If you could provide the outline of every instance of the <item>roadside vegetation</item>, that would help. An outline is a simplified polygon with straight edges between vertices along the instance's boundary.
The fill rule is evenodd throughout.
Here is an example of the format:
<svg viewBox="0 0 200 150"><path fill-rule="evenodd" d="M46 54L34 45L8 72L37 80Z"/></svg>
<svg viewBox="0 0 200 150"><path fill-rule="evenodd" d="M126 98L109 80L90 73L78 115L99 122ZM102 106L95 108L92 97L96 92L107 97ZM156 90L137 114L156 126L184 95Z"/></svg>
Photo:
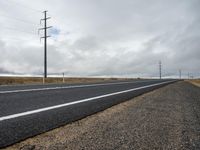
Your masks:
<svg viewBox="0 0 200 150"><path fill-rule="evenodd" d="M200 79L193 79L189 80L186 80L189 82L195 85L200 87Z"/></svg>
<svg viewBox="0 0 200 150"><path fill-rule="evenodd" d="M43 78L41 77L0 77L0 85L5 85L22 84L39 84L43 83ZM107 81L124 80L129 78L82 78L68 77L64 79L65 83L83 83L100 82ZM55 78L57 77L52 77L45 79L45 83L63 83L63 78L59 77Z"/></svg>

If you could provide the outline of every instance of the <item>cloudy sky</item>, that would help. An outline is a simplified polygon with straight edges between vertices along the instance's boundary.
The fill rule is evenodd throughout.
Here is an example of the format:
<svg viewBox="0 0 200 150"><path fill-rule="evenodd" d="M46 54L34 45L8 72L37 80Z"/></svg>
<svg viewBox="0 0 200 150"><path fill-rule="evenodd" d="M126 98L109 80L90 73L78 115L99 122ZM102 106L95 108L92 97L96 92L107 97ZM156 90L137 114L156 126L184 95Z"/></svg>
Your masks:
<svg viewBox="0 0 200 150"><path fill-rule="evenodd" d="M42 10L48 10L48 15L52 18L47 22L54 27L48 33L52 36L48 40L48 70L49 74L59 74L63 72L70 76L110 76L133 77L154 77L158 76L158 62L162 60L162 71L164 76L178 76L178 70L181 69L183 75L187 76L188 72L194 76L200 76L200 0L47 0L0 0L0 74L26 74L41 75L43 72L43 41L41 44L37 29L41 27L39 19L43 18Z"/></svg>

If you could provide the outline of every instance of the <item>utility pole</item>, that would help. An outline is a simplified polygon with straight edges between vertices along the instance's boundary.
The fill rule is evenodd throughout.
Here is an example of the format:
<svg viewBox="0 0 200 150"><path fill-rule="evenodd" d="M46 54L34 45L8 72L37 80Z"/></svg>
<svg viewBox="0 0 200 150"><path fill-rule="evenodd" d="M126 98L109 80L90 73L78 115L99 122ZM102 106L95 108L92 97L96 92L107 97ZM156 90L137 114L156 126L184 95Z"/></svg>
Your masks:
<svg viewBox="0 0 200 150"><path fill-rule="evenodd" d="M162 77L162 64L160 60L159 62L159 74L160 80Z"/></svg>
<svg viewBox="0 0 200 150"><path fill-rule="evenodd" d="M65 73L63 71L63 83L65 83Z"/></svg>
<svg viewBox="0 0 200 150"><path fill-rule="evenodd" d="M182 75L182 71L183 70L179 69L179 79L181 79Z"/></svg>
<svg viewBox="0 0 200 150"><path fill-rule="evenodd" d="M53 26L48 26L47 28L47 20L51 18L49 17L47 17L47 12L49 11L45 11L43 12L44 14L44 19L41 19L40 21L40 25L42 21L44 26L43 28L39 28L38 30L39 34L41 30L43 30L44 36L39 38L41 39L39 40L44 39L44 78L47 78L47 38L51 37L48 35L47 34L47 29L51 28Z"/></svg>

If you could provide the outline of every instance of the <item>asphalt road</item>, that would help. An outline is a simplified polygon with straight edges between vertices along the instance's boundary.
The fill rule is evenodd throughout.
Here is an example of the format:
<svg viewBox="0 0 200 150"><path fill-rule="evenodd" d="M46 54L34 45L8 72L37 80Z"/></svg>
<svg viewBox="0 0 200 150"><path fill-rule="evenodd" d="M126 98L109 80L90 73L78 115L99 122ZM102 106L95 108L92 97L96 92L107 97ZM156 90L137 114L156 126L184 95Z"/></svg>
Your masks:
<svg viewBox="0 0 200 150"><path fill-rule="evenodd" d="M127 100L144 93L160 87L170 83L175 82L175 80L137 80L130 81L126 81L102 83L68 85L67 84L57 85L59 84L39 85L9 86L0 86L0 148L2 148L20 141L22 140L50 130L68 123L82 118L97 112L105 109L114 105Z"/></svg>

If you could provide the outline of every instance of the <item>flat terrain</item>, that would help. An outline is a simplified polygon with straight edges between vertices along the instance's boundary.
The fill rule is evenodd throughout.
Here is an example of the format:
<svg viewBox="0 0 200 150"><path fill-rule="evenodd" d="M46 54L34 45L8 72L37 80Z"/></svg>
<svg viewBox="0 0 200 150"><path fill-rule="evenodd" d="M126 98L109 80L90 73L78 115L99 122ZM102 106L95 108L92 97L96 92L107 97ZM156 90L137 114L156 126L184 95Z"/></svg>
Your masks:
<svg viewBox="0 0 200 150"><path fill-rule="evenodd" d="M128 149L126 150L133 149L200 149L200 88L187 82L177 82L179 83L172 84L154 91L135 98L131 100L112 107L104 111L67 125L29 139L14 145L7 149L68 149L74 150L83 149Z"/></svg>
<svg viewBox="0 0 200 150"><path fill-rule="evenodd" d="M43 78L41 77L0 77L0 85L5 85L22 84L39 84L43 83ZM65 83L70 83L68 84L77 83L87 83L98 82L109 81L126 80L125 78L78 78L66 77L65 79ZM63 78L59 78L52 77L45 79L45 83L63 83Z"/></svg>

